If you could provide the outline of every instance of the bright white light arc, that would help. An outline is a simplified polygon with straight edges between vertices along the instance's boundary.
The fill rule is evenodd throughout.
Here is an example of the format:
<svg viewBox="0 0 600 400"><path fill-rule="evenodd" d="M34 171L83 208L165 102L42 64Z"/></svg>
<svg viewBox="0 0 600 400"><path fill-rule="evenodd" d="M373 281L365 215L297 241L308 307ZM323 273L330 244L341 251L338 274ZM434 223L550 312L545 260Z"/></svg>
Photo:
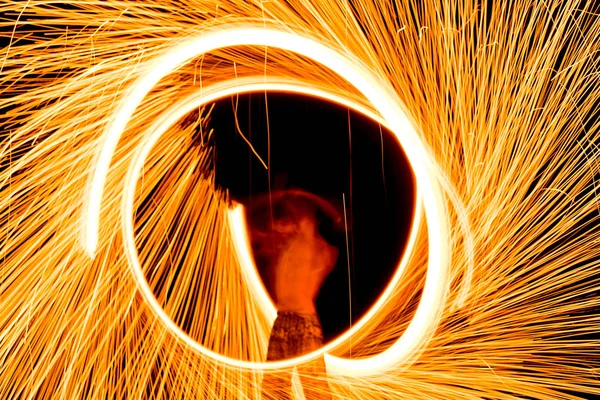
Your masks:
<svg viewBox="0 0 600 400"><path fill-rule="evenodd" d="M220 31L203 34L184 43L154 62L149 69L149 73L137 81L125 99L105 134L96 165L92 172L91 183L85 205L83 239L84 248L92 257L96 251L101 202L105 181L114 152L127 123L148 92L166 75L190 59L220 48L247 45L269 46L297 53L312 59L335 72L359 90L377 111L403 147L415 174L427 221L429 252L427 275L420 303L410 324L398 341L387 350L372 357L361 359L343 359L326 354L327 366L329 373L359 375L375 374L406 361L418 350L420 341L429 335L438 322L439 311L445 295L448 246L446 242L448 231L442 194L436 180L436 170L418 136L402 109L400 102L373 77L366 68L313 40L291 33L260 27L241 28L237 27L225 27ZM243 368L264 369L286 368L314 358L317 352L291 360L266 363L257 363L234 360L198 347L196 342L185 342L196 350L218 361ZM125 205L133 203L136 169L140 169L151 146L149 140L140 155L133 164L128 175L122 210L123 214L123 229L125 236L133 238L132 223L128 225L127 220L132 221L132 210ZM169 319L154 297L146 282L146 287L140 286L142 293L156 315L179 337L184 339L188 336L176 326L168 326ZM131 266L139 281L140 265L128 254ZM210 102L210 96L205 95L202 102ZM212 98L223 97L222 93Z"/></svg>
<svg viewBox="0 0 600 400"><path fill-rule="evenodd" d="M122 207L122 224L125 248L130 267L143 297L148 303L152 311L175 336L199 352L219 361L240 367L267 369L289 367L325 354L329 373L341 372L335 365L348 366L347 360L326 354L347 340L364 326L381 308L397 286L407 266L409 258L416 240L418 229L412 229L401 261L392 279L378 300L365 315L350 329L330 343L316 351L301 357L278 362L259 363L236 360L212 351L201 345L180 329L161 307L146 279L138 256L134 234L134 205L136 188L146 159L162 135L174 124L191 111L209 103L231 95L257 91L277 91L310 95L349 107L369 117L385 126L385 121L362 106L330 94L304 86L278 80L271 80L260 77L224 81L191 95L167 112L149 129L137 151L126 177ZM258 302L261 310L272 323L276 316L276 311L262 283L252 259L242 207L238 206L229 212L228 217L235 251L242 269L242 273L251 293ZM396 351L404 347L401 342L397 348L393 346L387 351L393 353L384 360L388 363L371 363L369 370L354 370L355 374L362 371L372 373L388 366L390 362L397 361ZM420 226L423 214L420 200L417 192L414 199L416 207L412 223L413 228ZM369 365L369 357L357 360L362 365Z"/></svg>

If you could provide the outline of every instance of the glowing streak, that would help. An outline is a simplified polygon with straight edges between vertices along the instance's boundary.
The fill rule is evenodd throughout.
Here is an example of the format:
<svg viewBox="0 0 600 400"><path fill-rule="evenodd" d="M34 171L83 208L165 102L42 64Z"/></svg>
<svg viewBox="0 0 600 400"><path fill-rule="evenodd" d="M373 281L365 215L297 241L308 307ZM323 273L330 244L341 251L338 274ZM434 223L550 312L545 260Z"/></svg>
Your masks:
<svg viewBox="0 0 600 400"><path fill-rule="evenodd" d="M398 99L382 88L377 80L369 75L364 67L352 63L344 57L319 43L297 35L264 28L230 29L205 35L188 41L160 59L145 77L141 78L124 101L123 105L106 134L104 145L101 149L97 165L93 172L85 219L87 223L83 242L89 254L94 254L97 243L100 205L104 184L112 156L128 120L144 97L161 78L178 66L194 57L222 47L245 45L258 45L271 46L295 52L309 57L334 71L353 85L368 99L397 137L407 154L420 187L428 223L429 254L428 271L420 302L413 319L400 339L387 351L363 360L345 360L327 357L328 369L339 373L355 373L372 374L396 364L401 360L406 361L417 349L422 340L428 336L437 324L446 287L445 279L447 260L447 229L442 196L435 180L435 170L428 160L428 156L411 124L398 103ZM272 368L285 367L310 359L312 354L294 359L270 364ZM234 361L236 365L262 369L268 364ZM214 359L232 363L230 359L213 353ZM156 314L166 316L163 310L155 309ZM158 306L155 298L150 304L154 307ZM141 271L139 264L134 266Z"/></svg>
<svg viewBox="0 0 600 400"><path fill-rule="evenodd" d="M277 314L277 310L270 298L265 288L253 262L251 254L251 248L249 243L244 214L244 209L242 205L237 205L234 209L229 211L228 218L229 227L233 237L233 244L236 255L241 267L244 278L254 298L258 303L261 310L266 316L271 325L274 321Z"/></svg>
<svg viewBox="0 0 600 400"><path fill-rule="evenodd" d="M398 360L406 360L415 352L423 338L429 335L437 323L446 286L445 278L447 261L447 229L442 198L435 176L435 169L428 160L428 156L417 135L395 97L381 87L377 79L371 76L363 66L351 62L341 55L317 42L294 34L263 28L233 28L208 34L190 40L155 62L149 73L138 81L123 102L122 107L115 117L106 134L105 141L100 151L97 164L93 170L84 217L85 224L83 243L88 254L93 255L97 247L100 206L106 177L114 151L129 119L145 96L160 79L180 65L194 57L219 48L244 45L256 45L271 46L306 56L336 72L359 90L380 114L397 137L407 154L420 187L428 220L429 258L428 271L420 303L411 322L403 335L389 350L364 360L343 360L331 357L327 359L329 370L341 373L358 372L368 374L376 373L381 369L397 364ZM310 359L312 354L294 359L270 364L272 368L284 367ZM167 316L150 293L145 294L158 315ZM264 368L266 364L235 361L236 365L254 368ZM232 363L230 359L213 353L214 359ZM129 189L131 203L134 192ZM141 272L139 264L133 268ZM131 212L124 209L124 215Z"/></svg>
<svg viewBox="0 0 600 400"><path fill-rule="evenodd" d="M272 81L267 83L263 77L258 77L239 80L233 80L214 85L191 96L174 107L150 129L149 135L138 149L127 175L122 206L122 223L126 253L134 276L142 294L153 312L175 336L197 351L218 361L239 367L258 369L272 369L289 367L312 359L340 345L365 325L383 306L396 287L406 267L416 239L418 228L422 218L422 210L419 191L415 201L416 207L410 236L403 256L397 270L385 291L361 320L351 329L326 346L315 352L297 358L276 362L261 363L241 361L213 352L191 338L175 324L161 307L146 280L137 253L134 235L133 216L136 185L145 161L153 147L164 133L175 123L192 110L210 102L238 93L256 91L277 91L292 92L315 96L350 107L385 125L385 121L364 107L336 96L300 85ZM373 374L397 364L415 351L418 345L418 341L406 342L405 334L387 350L375 356L356 360L343 359L325 353L328 371L337 374ZM250 250L241 207L237 207L229 213L230 226L232 230L234 246L246 280L261 309L271 321L276 317L276 311L262 284L250 255ZM413 318L407 329L420 330L424 337L430 323L435 322L432 318L417 320ZM427 303L424 296L440 295L436 292L424 292L417 313L422 305L440 307L440 303ZM429 309L430 314L437 311Z"/></svg>

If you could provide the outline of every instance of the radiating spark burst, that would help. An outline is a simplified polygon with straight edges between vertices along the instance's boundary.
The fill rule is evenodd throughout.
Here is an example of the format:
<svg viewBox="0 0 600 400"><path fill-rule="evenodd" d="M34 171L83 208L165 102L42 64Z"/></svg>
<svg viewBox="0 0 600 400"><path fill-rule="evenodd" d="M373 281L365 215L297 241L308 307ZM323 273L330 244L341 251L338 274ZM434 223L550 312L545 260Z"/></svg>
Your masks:
<svg viewBox="0 0 600 400"><path fill-rule="evenodd" d="M151 72L156 61L192 38L235 28L259 28L293 33L317 42L363 67L410 118L427 152L432 173L445 193L449 273L438 322L422 339L419 352L377 373L359 377L348 373L330 375L331 391L340 398L569 398L599 394L598 287L599 245L597 192L599 128L598 116L600 22L592 1L496 2L490 7L473 2L311 1L145 1L52 3L8 0L0 5L4 35L12 40L4 50L0 75L2 122L0 189L0 398L257 398L263 368L242 368L208 357L181 341L152 311L131 274L120 228L122 196L128 170L154 124L182 100L227 80L278 79L326 93L386 119L386 114L337 73L297 53L264 46L227 47L196 57L161 79L137 107L115 149L101 197L97 246L93 260L86 254L80 222L89 204L86 196L106 133L135 83ZM165 313L194 340L213 351L236 360L263 361L270 319L239 263L228 218L229 199L215 188L207 111L199 110L197 117L169 127L149 152L135 190L135 242L144 273ZM418 234L403 277L383 305L352 338L352 357L370 357L385 352L408 328L431 259L426 222L414 227ZM331 354L347 359L349 346L342 342ZM197 129L206 129L206 137L198 140Z"/></svg>

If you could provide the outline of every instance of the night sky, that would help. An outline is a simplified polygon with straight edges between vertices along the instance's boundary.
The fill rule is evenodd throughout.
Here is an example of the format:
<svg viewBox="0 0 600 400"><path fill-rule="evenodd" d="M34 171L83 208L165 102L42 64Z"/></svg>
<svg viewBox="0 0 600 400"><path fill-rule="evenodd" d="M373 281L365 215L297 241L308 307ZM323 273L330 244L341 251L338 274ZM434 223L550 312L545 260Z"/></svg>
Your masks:
<svg viewBox="0 0 600 400"><path fill-rule="evenodd" d="M264 92L225 99L217 103L212 113L210 126L215 130L216 150L216 183L228 191L234 200L250 205L256 196L268 192L270 179L272 186L276 179L285 179L288 187L300 188L319 195L335 203L342 209L345 196L349 234L348 249L345 235L331 235L322 230L322 235L341 250L337 264L325 282L317 300L317 307L327 342L350 327L350 303L352 307L352 322L356 322L368 309L385 287L396 267L409 232L413 211L414 178L407 160L400 146L390 133L373 121L347 108L308 97L268 92L266 100L268 107L268 128ZM270 175L235 128L235 101L237 101L237 118L242 132L265 162L268 158L268 139L270 135Z"/></svg>

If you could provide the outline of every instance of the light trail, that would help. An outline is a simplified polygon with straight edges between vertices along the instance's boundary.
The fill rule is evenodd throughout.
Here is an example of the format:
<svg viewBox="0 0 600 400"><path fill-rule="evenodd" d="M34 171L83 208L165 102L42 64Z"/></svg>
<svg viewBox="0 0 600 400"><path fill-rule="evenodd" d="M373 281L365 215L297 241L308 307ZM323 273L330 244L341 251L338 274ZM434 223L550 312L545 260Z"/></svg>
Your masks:
<svg viewBox="0 0 600 400"><path fill-rule="evenodd" d="M3 48L0 94L0 398L259 398L261 376L326 353L332 393L339 398L570 399L600 396L599 367L600 237L597 190L600 131L599 89L600 18L594 1L499 2L369 1L211 1L61 2L10 0L0 3L0 26L12 45ZM277 90L305 94L348 106L389 128L409 157L420 192L410 243L385 291L353 330L311 356L281 363L262 363L274 310L250 257L241 209L230 209L227 197L214 191L210 147L193 143L194 125L207 123L203 110L193 124L171 118L193 103L199 105L246 90ZM352 337L352 360L346 338ZM174 264L184 271L175 278Z"/></svg>
<svg viewBox="0 0 600 400"><path fill-rule="evenodd" d="M134 209L136 185L140 177L141 170L149 153L164 133L176 122L192 110L200 108L206 104L232 95L266 90L310 95L348 106L380 122L385 123L380 118L360 106L316 90L288 83L273 82L265 83L262 76L242 81L236 80L225 81L222 85L206 88L165 112L166 117L158 121L155 127L151 128L133 162L126 180L122 208L122 221L127 255L134 276L142 294L156 315L171 332L192 348L220 362L243 368L278 369L289 367L311 360L332 349L347 340L367 323L370 317L378 313L391 294L395 291L408 263L416 238L417 229L412 230L402 259L390 283L380 298L359 322L350 330L318 351L298 358L278 362L260 363L236 360L211 351L192 339L174 323L160 305L146 279L138 257L134 235ZM406 363L408 356L415 352L421 343L411 338L407 340L402 336L394 346L376 356L357 360L351 360L327 355L326 360L329 372L337 374L377 374L395 365ZM251 291L258 300L262 309L270 321L274 320L276 312L258 276L249 251L248 242L243 225L243 214L239 206L228 214L235 248ZM436 322L435 317L439 312L441 294L445 289L443 281L438 278L439 286L434 288L434 293L426 286L421 302L424 302L425 312L417 310L417 315L426 315L429 319L416 320L408 326L419 333L419 339L426 339L427 333L434 329ZM422 214L420 202L415 198L417 206L412 226L420 226ZM431 273L442 276L445 274L430 266ZM427 295L434 298L424 301Z"/></svg>

